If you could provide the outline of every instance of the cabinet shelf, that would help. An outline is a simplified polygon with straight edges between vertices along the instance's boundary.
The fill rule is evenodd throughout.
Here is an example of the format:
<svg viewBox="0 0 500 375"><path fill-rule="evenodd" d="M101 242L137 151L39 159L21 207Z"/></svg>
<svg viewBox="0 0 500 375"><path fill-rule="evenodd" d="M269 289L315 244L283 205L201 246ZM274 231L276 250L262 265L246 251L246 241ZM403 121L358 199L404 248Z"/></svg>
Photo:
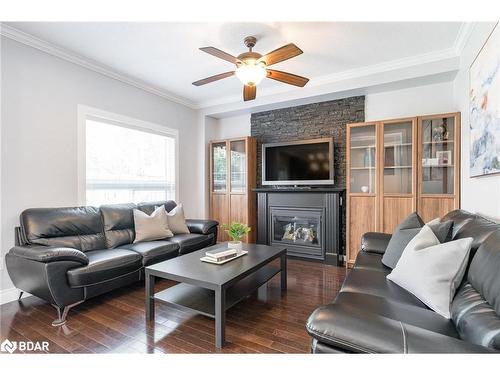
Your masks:
<svg viewBox="0 0 500 375"><path fill-rule="evenodd" d="M349 169L354 170L373 170L376 168L374 167L352 167Z"/></svg>
<svg viewBox="0 0 500 375"><path fill-rule="evenodd" d="M433 166L426 165L422 165L423 168L446 168L450 167L451 168L455 166L456 165L448 164L446 165L431 165Z"/></svg>
<svg viewBox="0 0 500 375"><path fill-rule="evenodd" d="M410 166L385 166L384 169L405 169L412 168L411 164Z"/></svg>
<svg viewBox="0 0 500 375"><path fill-rule="evenodd" d="M388 148L402 146L412 146L412 143L402 143L398 144L392 144L384 145L384 148Z"/></svg>
<svg viewBox="0 0 500 375"><path fill-rule="evenodd" d="M423 144L426 145L439 144L443 144L454 143L454 141L452 140L446 140L444 141L424 141Z"/></svg>
<svg viewBox="0 0 500 375"><path fill-rule="evenodd" d="M353 150L358 150L371 149L377 147L374 145L370 145L366 146L351 146L350 149Z"/></svg>

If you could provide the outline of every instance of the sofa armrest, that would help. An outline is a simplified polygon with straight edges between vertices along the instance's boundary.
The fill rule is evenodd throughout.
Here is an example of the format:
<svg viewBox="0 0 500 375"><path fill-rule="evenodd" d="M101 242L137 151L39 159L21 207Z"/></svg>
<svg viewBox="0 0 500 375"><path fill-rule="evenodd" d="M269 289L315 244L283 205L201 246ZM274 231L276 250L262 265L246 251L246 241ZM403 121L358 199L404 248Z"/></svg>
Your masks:
<svg viewBox="0 0 500 375"><path fill-rule="evenodd" d="M361 242L361 249L366 252L380 254L384 254L388 244L392 236L391 234L382 233L378 232L368 232L362 235Z"/></svg>
<svg viewBox="0 0 500 375"><path fill-rule="evenodd" d="M17 256L26 259L44 263L48 263L60 261L70 261L77 262L83 265L87 265L89 261L88 257L81 251L77 249L61 247L43 246L29 246L14 246L9 252L9 254Z"/></svg>
<svg viewBox="0 0 500 375"><path fill-rule="evenodd" d="M219 223L218 222L214 220L192 219L187 219L186 224L188 228L191 233L204 234L208 234L214 232L214 229L216 229Z"/></svg>
<svg viewBox="0 0 500 375"><path fill-rule="evenodd" d="M361 310L356 310L335 303L317 308L309 317L306 327L309 334L318 341L343 351L359 353L485 353L496 352L489 348L469 343L459 339L431 331L399 321Z"/></svg>

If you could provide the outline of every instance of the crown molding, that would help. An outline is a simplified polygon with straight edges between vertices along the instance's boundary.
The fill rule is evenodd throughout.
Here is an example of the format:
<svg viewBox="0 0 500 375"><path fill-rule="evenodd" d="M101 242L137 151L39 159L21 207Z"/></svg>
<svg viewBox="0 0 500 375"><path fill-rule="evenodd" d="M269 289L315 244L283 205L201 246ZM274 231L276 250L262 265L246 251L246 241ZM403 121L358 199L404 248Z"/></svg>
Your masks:
<svg viewBox="0 0 500 375"><path fill-rule="evenodd" d="M457 56L461 55L464 48L477 23L475 22L463 22L456 37L453 48Z"/></svg>
<svg viewBox="0 0 500 375"><path fill-rule="evenodd" d="M53 44L17 29L4 23L0 23L0 35L4 36L15 41L39 50L54 56L78 65L116 80L168 100L188 107L195 110L198 106L193 102L187 99L175 95L145 82L122 73L110 67Z"/></svg>

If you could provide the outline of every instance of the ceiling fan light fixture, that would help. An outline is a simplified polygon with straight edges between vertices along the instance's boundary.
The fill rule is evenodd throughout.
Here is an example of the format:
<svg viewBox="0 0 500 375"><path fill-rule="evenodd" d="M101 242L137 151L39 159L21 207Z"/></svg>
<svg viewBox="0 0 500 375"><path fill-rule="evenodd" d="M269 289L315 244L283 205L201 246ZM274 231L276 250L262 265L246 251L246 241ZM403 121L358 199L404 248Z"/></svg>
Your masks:
<svg viewBox="0 0 500 375"><path fill-rule="evenodd" d="M267 73L265 64L261 62L257 62L257 60L253 60L249 61L248 60L238 66L235 72L235 74L240 81L245 85L252 86L256 86L266 77Z"/></svg>

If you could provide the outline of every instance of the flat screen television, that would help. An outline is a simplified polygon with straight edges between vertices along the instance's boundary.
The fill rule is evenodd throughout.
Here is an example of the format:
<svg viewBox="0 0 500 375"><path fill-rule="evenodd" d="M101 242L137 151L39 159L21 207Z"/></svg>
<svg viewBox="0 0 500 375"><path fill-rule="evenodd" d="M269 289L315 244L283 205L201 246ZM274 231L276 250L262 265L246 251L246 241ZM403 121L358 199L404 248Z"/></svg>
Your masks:
<svg viewBox="0 0 500 375"><path fill-rule="evenodd" d="M262 149L262 185L330 185L334 183L333 152L333 138L321 138L321 139L276 143L263 144Z"/></svg>

